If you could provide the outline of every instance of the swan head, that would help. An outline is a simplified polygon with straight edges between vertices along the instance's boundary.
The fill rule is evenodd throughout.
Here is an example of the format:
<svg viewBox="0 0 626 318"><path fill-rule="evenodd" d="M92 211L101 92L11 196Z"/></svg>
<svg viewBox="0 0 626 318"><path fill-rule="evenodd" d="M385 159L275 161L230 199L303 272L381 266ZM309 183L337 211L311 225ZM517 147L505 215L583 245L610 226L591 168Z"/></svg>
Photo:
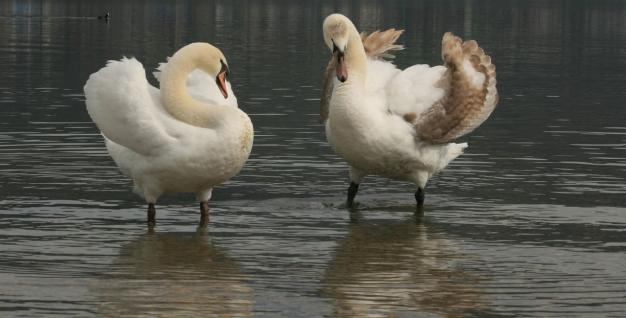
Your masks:
<svg viewBox="0 0 626 318"><path fill-rule="evenodd" d="M336 13L330 15L324 20L323 29L324 41L333 54L333 59L336 59L336 76L339 81L344 82L347 80L347 68L345 62L345 54L348 44L350 34L349 31L351 25L353 27L352 23L346 16Z"/></svg>
<svg viewBox="0 0 626 318"><path fill-rule="evenodd" d="M201 43L204 44L200 49L200 54L198 66L201 70L214 77L217 85L224 98L228 98L228 95L226 82L230 73L227 61L223 53L219 49L212 45L207 43Z"/></svg>
<svg viewBox="0 0 626 318"><path fill-rule="evenodd" d="M228 98L227 84L226 84L229 74L230 74L227 60L222 52L216 47L208 43L196 42L198 43L192 43L180 49L172 58L176 58L180 55L180 60L191 61L192 65L206 73L210 76L215 79L216 84L225 99Z"/></svg>

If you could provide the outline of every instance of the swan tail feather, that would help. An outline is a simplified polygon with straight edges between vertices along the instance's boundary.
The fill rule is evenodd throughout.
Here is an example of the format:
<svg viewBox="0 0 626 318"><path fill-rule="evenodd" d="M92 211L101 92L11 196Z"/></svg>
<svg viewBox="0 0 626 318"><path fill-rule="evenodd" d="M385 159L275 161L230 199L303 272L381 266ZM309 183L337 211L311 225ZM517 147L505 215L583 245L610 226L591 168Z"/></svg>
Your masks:
<svg viewBox="0 0 626 318"><path fill-rule="evenodd" d="M445 150L442 160L439 161L439 166L437 172L443 170L448 164L459 156L464 153L464 150L468 147L468 143L459 143L461 144L454 143L450 143L444 148Z"/></svg>

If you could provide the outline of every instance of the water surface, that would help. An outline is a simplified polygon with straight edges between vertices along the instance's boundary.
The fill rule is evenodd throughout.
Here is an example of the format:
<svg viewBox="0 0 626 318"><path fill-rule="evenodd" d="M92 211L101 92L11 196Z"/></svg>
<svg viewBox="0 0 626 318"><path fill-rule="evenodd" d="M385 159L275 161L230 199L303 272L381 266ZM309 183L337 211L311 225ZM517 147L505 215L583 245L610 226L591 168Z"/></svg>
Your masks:
<svg viewBox="0 0 626 318"><path fill-rule="evenodd" d="M2 317L140 316L297 317L623 316L626 311L626 155L626 107L626 4L615 1L352 1L348 3L325 1L110 1L0 1L0 311ZM365 180L358 195L359 207L352 214L341 207L348 184L346 165L328 148L318 116L320 80L328 55L321 36L321 21L330 12L344 12L363 30L394 27L406 30L400 41L408 48L396 56L399 67L440 62L440 36L447 31L478 40L497 64L501 103L489 120L464 140L471 144L466 153L428 184L424 218L414 217L414 185L372 177ZM193 41L208 41L220 47L228 57L235 94L255 124L255 144L250 160L240 175L214 191L210 227L197 232L198 210L193 194L164 196L157 208L157 226L152 232L145 227L145 204L130 191L131 183L119 173L105 151L101 137L85 111L82 85L107 60L134 55L149 71L180 47ZM93 17L111 12L109 24Z"/></svg>

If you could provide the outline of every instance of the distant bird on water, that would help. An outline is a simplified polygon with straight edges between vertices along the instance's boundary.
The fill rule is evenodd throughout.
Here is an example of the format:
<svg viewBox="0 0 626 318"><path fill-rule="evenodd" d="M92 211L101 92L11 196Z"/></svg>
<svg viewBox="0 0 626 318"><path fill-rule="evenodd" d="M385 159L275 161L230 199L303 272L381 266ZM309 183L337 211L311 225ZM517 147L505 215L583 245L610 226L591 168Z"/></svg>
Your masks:
<svg viewBox="0 0 626 318"><path fill-rule="evenodd" d="M208 224L208 204L214 187L237 175L249 156L253 141L253 128L249 117L237 107L237 101L228 82L229 70L227 60L219 49L207 43L192 43L180 49L155 74L160 82L160 90L148 84L143 66L134 58L108 62L106 66L90 76L84 88L88 113L102 133L109 153L123 174L133 179L135 192L142 196L148 204L147 218L150 226L155 224L155 203L163 193L194 192L200 202L201 226Z"/></svg>
<svg viewBox="0 0 626 318"><path fill-rule="evenodd" d="M340 14L332 14L326 18L323 24L324 41L332 53L324 78L321 114L325 122L327 139L337 154L349 163L350 182L347 200L348 207L352 206L360 184L366 175L375 175L412 182L417 185L415 197L419 209L424 204L424 190L429 179L462 153L468 145L453 143L454 140L472 131L487 119L498 103L495 66L475 41L464 41L448 32L443 36L442 45L443 66L414 65L404 70L397 69L395 65L383 59L394 57L388 52L404 48L394 43L402 32L394 29L360 35L353 23L346 17Z"/></svg>
<svg viewBox="0 0 626 318"><path fill-rule="evenodd" d="M111 20L110 19L110 15L109 12L106 12L106 14L102 16L98 16L97 18L99 19L103 19L107 21Z"/></svg>

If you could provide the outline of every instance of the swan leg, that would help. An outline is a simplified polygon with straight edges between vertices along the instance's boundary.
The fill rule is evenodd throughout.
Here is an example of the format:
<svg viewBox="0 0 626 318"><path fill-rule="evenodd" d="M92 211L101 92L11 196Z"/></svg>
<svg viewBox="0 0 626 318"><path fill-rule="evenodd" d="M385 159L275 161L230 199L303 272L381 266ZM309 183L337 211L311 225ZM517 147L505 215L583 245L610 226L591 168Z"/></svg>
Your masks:
<svg viewBox="0 0 626 318"><path fill-rule="evenodd" d="M415 193L415 197L417 204L418 209L423 207L425 198L425 192L423 188L419 187L418 186L418 190Z"/></svg>
<svg viewBox="0 0 626 318"><path fill-rule="evenodd" d="M425 188L429 178L432 175L427 171L417 171L413 174L412 178L418 188L415 193L415 197L417 205L418 210L421 210L423 207L425 199Z"/></svg>
<svg viewBox="0 0 626 318"><path fill-rule="evenodd" d="M351 166L349 168L349 176L351 181L350 185L348 189L348 195L346 205L348 208L352 208L354 205L354 199L358 191L359 185L364 177L366 176L366 173L355 168Z"/></svg>
<svg viewBox="0 0 626 318"><path fill-rule="evenodd" d="M348 190L348 194L347 198L346 205L348 208L352 208L354 204L354 199L358 191L359 185L359 184L352 182L351 182L349 187Z"/></svg>
<svg viewBox="0 0 626 318"><path fill-rule="evenodd" d="M211 199L212 195L212 188L207 188L196 193L197 197L200 202L200 210L201 214L199 228L203 228L207 226L209 222L209 208L208 201Z"/></svg>
<svg viewBox="0 0 626 318"><path fill-rule="evenodd" d="M155 224L156 223L155 218L156 211L154 203L150 203L148 204L147 215L147 222L150 227L153 227Z"/></svg>
<svg viewBox="0 0 626 318"><path fill-rule="evenodd" d="M203 228L207 226L209 222L209 208L208 201L201 201L200 204L200 210L201 214L199 227L201 227Z"/></svg>
<svg viewBox="0 0 626 318"><path fill-rule="evenodd" d="M155 218L156 213L155 204L158 198L162 192L158 187L158 183L152 180L138 179L134 179L134 191L142 196L148 204L147 217L147 222L150 227L154 227L156 223Z"/></svg>

